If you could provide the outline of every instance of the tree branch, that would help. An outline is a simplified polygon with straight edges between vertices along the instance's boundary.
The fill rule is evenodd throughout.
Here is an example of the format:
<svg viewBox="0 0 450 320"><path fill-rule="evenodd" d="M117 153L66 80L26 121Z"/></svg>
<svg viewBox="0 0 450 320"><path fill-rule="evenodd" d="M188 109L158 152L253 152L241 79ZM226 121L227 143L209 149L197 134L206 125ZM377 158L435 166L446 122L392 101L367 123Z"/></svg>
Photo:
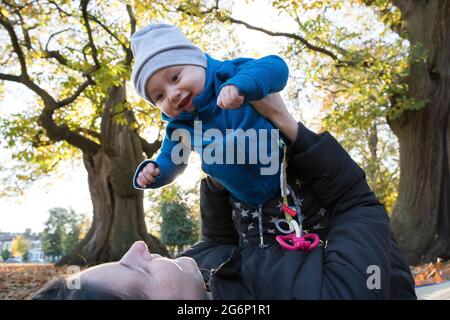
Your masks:
<svg viewBox="0 0 450 320"><path fill-rule="evenodd" d="M71 28L68 28L61 30L52 34L51 35L47 41L45 48L45 51L48 51L48 48L49 44L53 37L55 37L57 35L67 31L71 30Z"/></svg>
<svg viewBox="0 0 450 320"><path fill-rule="evenodd" d="M89 2L89 0L82 0L80 6L81 6L83 21L84 24L86 29L89 41L89 46L91 47L92 53L93 54L91 54L95 64L95 66L92 71L88 71L91 73L101 68L98 58L98 52L93 39L92 32L89 21L89 15L87 11L87 7Z"/></svg>
<svg viewBox="0 0 450 320"><path fill-rule="evenodd" d="M67 67L69 67L67 58L66 58L59 53L61 52L54 50L50 51L44 50L44 54L45 53L47 58L53 58L59 62L61 64ZM78 71L80 71L79 69Z"/></svg>
<svg viewBox="0 0 450 320"><path fill-rule="evenodd" d="M91 77L88 77L88 79L78 87L78 89L69 97L58 102L57 103L54 107L53 109L55 110L67 105L75 101L82 92L90 85L94 83L94 82Z"/></svg>
<svg viewBox="0 0 450 320"><path fill-rule="evenodd" d="M135 33L136 29L136 24L137 24L135 16L133 10L131 6L127 4L126 7L127 11L130 21L130 28L131 32L130 36L131 36Z"/></svg>
<svg viewBox="0 0 450 320"><path fill-rule="evenodd" d="M19 61L21 68L21 75L25 77L28 77L26 64L25 60L25 56L19 43L18 37L17 36L11 23L0 11L0 23L7 31L11 40L11 43L16 54L19 60Z"/></svg>
<svg viewBox="0 0 450 320"><path fill-rule="evenodd" d="M126 7L130 22L130 37L135 33L136 29L136 24L137 24L132 7L131 6L127 4ZM133 56L130 48L129 47L127 53L126 59L125 61L126 65L131 65L133 58Z"/></svg>
<svg viewBox="0 0 450 320"><path fill-rule="evenodd" d="M115 34L96 17L90 14L88 15L91 20L95 22L107 33L120 44L123 49L125 56L129 55L127 54L132 54L132 53L128 51L132 51L126 46L126 44L121 41L117 36L116 34Z"/></svg>
<svg viewBox="0 0 450 320"><path fill-rule="evenodd" d="M18 38L12 25L10 21L0 12L0 23L7 31L10 37L11 42L13 46L14 51L18 57L21 68L21 75L17 76L5 74L1 74L3 78L1 79L22 83L34 92L41 97L46 105L51 105L56 103L55 99L48 93L31 80L27 72L27 67L24 53L19 43Z"/></svg>
<svg viewBox="0 0 450 320"><path fill-rule="evenodd" d="M28 30L25 26L25 23L23 18L19 11L18 10L17 14L21 22L20 26L21 26L24 38L25 44L28 50L31 50L32 48L31 40L29 35Z"/></svg>
<svg viewBox="0 0 450 320"><path fill-rule="evenodd" d="M64 140L68 142L69 144L78 148L84 152L87 153L95 154L96 153L100 150L101 146L93 141L75 132L70 130L64 125L58 127L65 129L67 128L67 133L65 136Z"/></svg>
<svg viewBox="0 0 450 320"><path fill-rule="evenodd" d="M44 102L44 104L49 106L52 105L56 104L56 100L46 91L43 89L29 78L27 77L23 77L21 82L27 87L38 95Z"/></svg>
<svg viewBox="0 0 450 320"><path fill-rule="evenodd" d="M60 52L56 50L53 50L49 51L48 48L49 44L53 37L57 35L67 31L71 29L72 28L67 28L65 29L64 29L52 34L49 38L45 46L45 49L42 49L43 51L46 55L46 57L55 59L61 64L68 67L68 59L63 56L62 56Z"/></svg>
<svg viewBox="0 0 450 320"><path fill-rule="evenodd" d="M139 136L142 148L147 157L147 158L151 158L160 148L162 144L162 140L158 138L158 139L151 143L148 142L143 138Z"/></svg>
<svg viewBox="0 0 450 320"><path fill-rule="evenodd" d="M90 153L94 154L100 150L100 145L85 137L75 132L70 130L67 125L57 125L52 117L54 112L51 108L45 107L39 116L38 121L39 125L45 129L47 135L51 140L56 141L61 141L63 140L67 142L71 145L81 150L85 153Z"/></svg>
<svg viewBox="0 0 450 320"><path fill-rule="evenodd" d="M25 55L20 45L18 38L10 21L0 12L0 24L7 30L15 53L18 56L21 68L21 75L17 76L9 74L0 73L0 80L11 81L21 83L38 95L43 101L45 106L38 119L38 123L46 130L47 135L51 140L56 141L64 140L75 147L79 148L84 152L95 153L101 148L98 144L77 133L70 130L67 125L57 125L53 118L53 114L56 109L74 101L89 84L94 83L89 74L87 79L76 91L71 97L58 102L46 91L30 79L27 70Z"/></svg>
<svg viewBox="0 0 450 320"><path fill-rule="evenodd" d="M100 133L97 132L89 129L83 128L78 128L73 131L76 133L84 133L89 135L98 139L102 138L101 137Z"/></svg>
<svg viewBox="0 0 450 320"><path fill-rule="evenodd" d="M22 83L22 78L19 76L17 76L9 74L0 73L0 80L12 81L15 82Z"/></svg>
<svg viewBox="0 0 450 320"><path fill-rule="evenodd" d="M243 25L249 29L261 32L271 36L291 38L300 42L304 45L310 50L322 53L330 57L336 61L341 62L337 55L330 51L324 48L319 47L312 44L304 38L296 34L283 32L274 32L260 27L256 27L249 24L243 21L229 17L225 17L225 19L233 23Z"/></svg>
<svg viewBox="0 0 450 320"><path fill-rule="evenodd" d="M48 0L49 3L54 5L58 11L60 15L61 18L72 16L71 14L67 12L60 8L56 2L51 0Z"/></svg>
<svg viewBox="0 0 450 320"><path fill-rule="evenodd" d="M239 20L229 16L224 16L219 12L218 1L216 0L215 6L205 11L201 12L202 15L208 13L215 12L216 16L219 21L223 22L227 21L232 23L242 25L249 29L261 32L271 36L278 37L284 37L293 39L298 41L310 50L321 53L329 57L335 61L339 64L354 65L354 62L350 61L344 61L340 60L338 56L330 50L317 46L313 44L303 37L297 34L293 33L281 32L277 32L271 31L261 27L257 27L249 24L249 23ZM196 14L189 11L189 9L179 6L176 10L187 14L192 16L196 16Z"/></svg>

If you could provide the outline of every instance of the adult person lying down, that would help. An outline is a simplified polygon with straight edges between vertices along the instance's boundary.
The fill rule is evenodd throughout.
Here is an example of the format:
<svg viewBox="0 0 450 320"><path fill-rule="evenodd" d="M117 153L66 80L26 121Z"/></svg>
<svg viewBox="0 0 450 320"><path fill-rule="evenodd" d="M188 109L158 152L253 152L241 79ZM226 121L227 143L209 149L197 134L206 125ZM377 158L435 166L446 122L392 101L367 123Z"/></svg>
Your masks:
<svg viewBox="0 0 450 320"><path fill-rule="evenodd" d="M211 299L211 295L207 292L203 278L194 260L187 257L181 257L174 259L169 259L156 254L149 253L147 245L142 240L134 243L120 261L102 264L85 270L66 278L62 277L56 278L48 283L31 298L35 300L167 300L190 300Z"/></svg>
<svg viewBox="0 0 450 320"><path fill-rule="evenodd" d="M63 279L57 280L36 294L34 299L278 299L415 299L414 282L410 271L390 231L388 214L366 183L364 172L329 133L317 135L300 124L293 123L285 108L279 96L273 95L254 104L261 114L280 112L273 123L291 142L286 153L289 159L287 175L288 185L293 186L290 194L298 197L304 229L317 233L323 243L309 250L289 250L275 239L282 232L275 228L282 216L276 205L277 199L259 210L265 215L254 214L256 208L245 208L230 197L230 193L210 177L201 180L200 201L202 224L202 240L177 258L172 260L150 254L142 242L135 243L119 262L105 264L88 269L70 279L79 281L81 289L68 290Z"/></svg>
<svg viewBox="0 0 450 320"><path fill-rule="evenodd" d="M279 94L272 94L261 100L253 102L255 109L264 116L270 114L274 125L290 142L286 152L288 197L290 206L296 209L297 215L289 222L281 210L285 202L281 194L261 207L248 206L233 198L235 197L209 176L201 185L202 240L182 255L194 258L200 268L214 270L207 276L214 299L416 299L414 281L408 266L390 230L389 218L384 207L367 184L364 172L329 132L317 134L309 130L301 123L297 124L288 112ZM321 243L317 246L302 247L304 238L312 235L320 237ZM292 220L303 227L293 235Z"/></svg>

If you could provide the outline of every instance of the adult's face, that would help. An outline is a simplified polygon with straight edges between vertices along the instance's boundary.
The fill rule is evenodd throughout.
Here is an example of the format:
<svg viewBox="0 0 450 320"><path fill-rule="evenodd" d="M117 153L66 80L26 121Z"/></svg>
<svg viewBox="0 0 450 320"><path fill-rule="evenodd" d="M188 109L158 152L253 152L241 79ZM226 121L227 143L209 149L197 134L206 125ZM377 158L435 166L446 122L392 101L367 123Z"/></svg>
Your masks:
<svg viewBox="0 0 450 320"><path fill-rule="evenodd" d="M135 299L210 299L210 295L206 290L203 278L194 260L187 257L182 257L175 259L168 259L156 254L150 254L146 244L140 241L133 244L132 246L119 262L108 263L93 267L86 270L79 274L81 278L81 285L85 280L102 288L102 289L117 293L126 298Z"/></svg>

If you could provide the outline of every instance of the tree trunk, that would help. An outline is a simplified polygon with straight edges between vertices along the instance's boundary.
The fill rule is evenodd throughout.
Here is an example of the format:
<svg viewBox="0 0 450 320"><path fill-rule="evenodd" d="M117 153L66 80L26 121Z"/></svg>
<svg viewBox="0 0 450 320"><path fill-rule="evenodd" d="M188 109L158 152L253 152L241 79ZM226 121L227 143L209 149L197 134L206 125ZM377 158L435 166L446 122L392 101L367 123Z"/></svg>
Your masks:
<svg viewBox="0 0 450 320"><path fill-rule="evenodd" d="M146 242L149 247L150 252L168 256L168 252L158 239L148 233L145 225L143 203L143 192L132 188L132 180L135 168L143 159L143 150L139 136L127 125L122 125L113 120L117 105L125 102L125 87L113 87L102 117L101 134L101 150L94 154L83 153L84 164L88 173L88 181L93 207L93 220L91 228L85 238L73 251L70 255L63 257L57 265L90 265L119 260L135 241L142 240ZM132 111L128 111L125 115L129 121L134 120Z"/></svg>
<svg viewBox="0 0 450 320"><path fill-rule="evenodd" d="M407 111L399 118L389 123L399 140L400 154L400 174L399 197L393 213L392 226L394 233L410 264L433 261L438 257L450 258L450 128L450 0L431 0L429 1L400 1L403 20L406 24L407 32L411 45L421 45L426 51L426 63L412 63L410 75L406 80L409 87L409 96L419 100L426 100L427 104L423 109L416 111Z"/></svg>

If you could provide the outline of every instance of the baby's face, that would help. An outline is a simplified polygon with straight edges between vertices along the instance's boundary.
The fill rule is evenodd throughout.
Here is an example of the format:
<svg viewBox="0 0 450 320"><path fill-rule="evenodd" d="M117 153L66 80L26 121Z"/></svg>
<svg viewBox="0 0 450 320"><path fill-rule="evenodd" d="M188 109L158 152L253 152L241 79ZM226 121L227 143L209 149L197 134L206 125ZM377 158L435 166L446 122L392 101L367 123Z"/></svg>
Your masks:
<svg viewBox="0 0 450 320"><path fill-rule="evenodd" d="M192 103L192 99L204 89L206 77L206 72L203 67L192 65L178 65L161 69L151 76L146 86L146 90L147 94L160 110L168 116L172 118L177 116L182 112L192 112L196 109Z"/></svg>

